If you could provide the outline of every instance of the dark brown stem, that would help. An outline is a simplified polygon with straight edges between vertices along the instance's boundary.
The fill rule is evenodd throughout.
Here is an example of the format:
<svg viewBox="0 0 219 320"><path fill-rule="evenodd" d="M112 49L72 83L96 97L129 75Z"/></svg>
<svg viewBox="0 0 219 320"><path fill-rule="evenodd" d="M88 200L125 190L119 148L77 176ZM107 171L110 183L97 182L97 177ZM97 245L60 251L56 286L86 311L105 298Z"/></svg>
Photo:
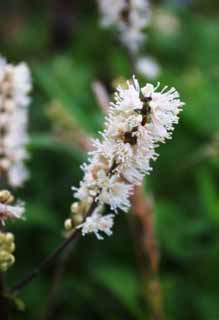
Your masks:
<svg viewBox="0 0 219 320"><path fill-rule="evenodd" d="M80 234L80 230L77 230L74 232L60 245L48 256L39 264L39 266L29 273L20 281L11 288L10 288L8 293L13 294L27 286L30 283L38 276L50 266L64 251L68 248L70 244L75 244ZM92 214L93 210L96 208L97 204L98 203L94 200L86 216L87 217Z"/></svg>
<svg viewBox="0 0 219 320"><path fill-rule="evenodd" d="M0 319L5 320L9 320L9 311L8 300L6 296L5 297L5 293L4 280L3 273L0 273Z"/></svg>
<svg viewBox="0 0 219 320"><path fill-rule="evenodd" d="M40 319L45 320L49 319L53 312L54 307L57 301L58 293L60 288L60 284L64 274L66 265L68 261L70 255L72 251L75 244L73 241L63 252L58 262L53 276L52 285L49 291L48 296L47 303L46 303Z"/></svg>
<svg viewBox="0 0 219 320"><path fill-rule="evenodd" d="M39 266L29 273L20 281L11 288L10 289L8 293L13 294L27 286L30 283L42 272L50 266L56 259L72 242L76 242L79 235L79 231L77 230L70 236L47 257L39 264Z"/></svg>
<svg viewBox="0 0 219 320"><path fill-rule="evenodd" d="M57 49L62 50L68 47L71 42L72 35L73 31L73 27L75 22L75 17L73 8L72 4L73 4L71 0L54 0L52 6L53 6L52 15L53 13L52 20L52 28L51 33L52 39L52 47L57 50Z"/></svg>

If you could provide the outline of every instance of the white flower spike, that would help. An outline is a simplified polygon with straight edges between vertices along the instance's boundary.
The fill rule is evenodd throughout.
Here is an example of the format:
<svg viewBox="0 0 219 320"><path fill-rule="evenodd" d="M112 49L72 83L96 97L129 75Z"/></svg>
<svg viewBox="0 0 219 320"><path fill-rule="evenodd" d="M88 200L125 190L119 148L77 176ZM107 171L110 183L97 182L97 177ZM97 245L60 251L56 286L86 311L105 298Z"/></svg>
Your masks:
<svg viewBox="0 0 219 320"><path fill-rule="evenodd" d="M137 52L145 37L143 30L148 26L150 19L150 13L149 4L148 0L98 0L99 9L102 16L101 21L101 25L104 27L115 27L119 32L121 41L127 46L131 52Z"/></svg>
<svg viewBox="0 0 219 320"><path fill-rule="evenodd" d="M6 179L8 184L13 187L21 186L28 176L28 173L23 163L23 162L28 156L25 147L28 141L27 128L28 106L30 102L29 93L31 89L31 82L30 71L25 63L21 63L15 66L7 63L3 58L0 58L0 181Z"/></svg>
<svg viewBox="0 0 219 320"><path fill-rule="evenodd" d="M173 129L179 118L179 113L182 109L183 103L180 101L178 92L174 88L168 89L165 87L162 91L158 91L159 85L155 86L149 83L141 89L137 80L133 77L132 81L128 81L125 88L119 87L115 95L115 102L111 104L108 115L105 120L105 128L102 134L102 139L94 141L94 151L90 152L89 157L88 164L83 165L84 177L80 184L74 195L79 201L74 207L73 213L78 214L82 214L85 218L85 222L79 225L78 228L82 228L82 235L93 232L100 238L99 231L103 231L108 235L112 234L111 230L113 223L113 216L109 215L103 216L104 207L116 213L118 210L127 211L130 207L130 202L129 198L133 191L134 186L141 184L145 174L149 174L151 170L151 161L156 160L158 155L155 150L159 144L171 138Z"/></svg>

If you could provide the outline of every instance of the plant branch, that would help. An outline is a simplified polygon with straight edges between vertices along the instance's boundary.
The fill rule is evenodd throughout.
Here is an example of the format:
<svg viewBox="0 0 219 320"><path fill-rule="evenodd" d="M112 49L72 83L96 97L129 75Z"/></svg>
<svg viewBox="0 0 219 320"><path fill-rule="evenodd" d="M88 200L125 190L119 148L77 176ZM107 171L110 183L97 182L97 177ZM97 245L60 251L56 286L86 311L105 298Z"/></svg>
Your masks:
<svg viewBox="0 0 219 320"><path fill-rule="evenodd" d="M7 296L6 298L5 294L4 279L3 274L1 271L0 276L0 319L5 320L9 320L9 316L8 301Z"/></svg>
<svg viewBox="0 0 219 320"><path fill-rule="evenodd" d="M17 283L11 288L9 290L9 294L13 294L27 286L30 283L53 263L69 246L71 244L75 243L80 235L80 232L81 231L77 230L74 232L66 239L48 256L32 271L26 275L25 275L23 279ZM87 217L92 214L93 210L96 208L97 204L98 203L94 200L90 207L90 208L86 216Z"/></svg>
<svg viewBox="0 0 219 320"><path fill-rule="evenodd" d="M52 285L49 291L47 300L46 304L43 309L43 311L40 317L41 320L46 320L50 318L50 315L52 315L53 309L56 303L58 294L60 288L60 284L64 274L66 265L70 256L71 252L72 251L75 244L73 241L69 246L65 249L60 257L53 275Z"/></svg>
<svg viewBox="0 0 219 320"><path fill-rule="evenodd" d="M60 245L48 256L40 263L38 267L37 267L32 271L26 275L25 274L24 278L9 289L9 294L13 294L27 286L30 282L31 282L42 272L50 266L53 262L72 242L76 242L80 233L77 230L73 233Z"/></svg>

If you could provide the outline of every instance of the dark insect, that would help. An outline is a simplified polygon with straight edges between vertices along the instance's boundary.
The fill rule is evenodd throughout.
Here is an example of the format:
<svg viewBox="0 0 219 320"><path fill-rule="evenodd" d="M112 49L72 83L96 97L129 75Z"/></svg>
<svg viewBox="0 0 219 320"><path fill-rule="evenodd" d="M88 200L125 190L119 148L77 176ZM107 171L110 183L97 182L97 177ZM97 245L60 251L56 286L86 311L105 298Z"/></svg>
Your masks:
<svg viewBox="0 0 219 320"><path fill-rule="evenodd" d="M138 130L138 127L134 127L131 132L126 132L124 136L124 142L133 145L137 144L137 136L132 134Z"/></svg>

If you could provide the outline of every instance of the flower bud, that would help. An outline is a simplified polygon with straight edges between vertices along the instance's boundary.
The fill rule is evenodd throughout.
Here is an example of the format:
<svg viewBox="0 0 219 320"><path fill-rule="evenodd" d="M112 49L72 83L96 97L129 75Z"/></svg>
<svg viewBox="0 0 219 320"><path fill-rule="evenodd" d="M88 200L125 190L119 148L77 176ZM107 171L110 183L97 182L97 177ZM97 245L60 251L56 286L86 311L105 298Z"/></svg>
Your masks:
<svg viewBox="0 0 219 320"><path fill-rule="evenodd" d="M71 208L71 212L74 213L78 213L79 211L79 203L78 202L74 202L73 204L72 202Z"/></svg>
<svg viewBox="0 0 219 320"><path fill-rule="evenodd" d="M72 219L66 219L64 225L66 231L70 231L73 227Z"/></svg>
<svg viewBox="0 0 219 320"><path fill-rule="evenodd" d="M5 234L5 238L8 243L10 243L14 241L14 235L13 234L8 232L8 233Z"/></svg>
<svg viewBox="0 0 219 320"><path fill-rule="evenodd" d="M7 271L9 267L10 267L14 264L15 260L15 258L12 253L15 250L14 237L12 233L6 233L0 232L0 271L5 272Z"/></svg>
<svg viewBox="0 0 219 320"><path fill-rule="evenodd" d="M1 158L0 165L0 169L4 170L8 170L10 166L10 162L11 163L9 159L5 158L3 158L2 160Z"/></svg>
<svg viewBox="0 0 219 320"><path fill-rule="evenodd" d="M4 190L0 191L0 202L2 203L6 203L8 204L13 202L14 198L11 193L7 190Z"/></svg>
<svg viewBox="0 0 219 320"><path fill-rule="evenodd" d="M0 263L0 271L2 272L6 272L8 268L8 265L5 261L4 263Z"/></svg>
<svg viewBox="0 0 219 320"><path fill-rule="evenodd" d="M79 225L80 224L83 222L83 216L79 214L75 214L72 218L72 220L75 226Z"/></svg>

